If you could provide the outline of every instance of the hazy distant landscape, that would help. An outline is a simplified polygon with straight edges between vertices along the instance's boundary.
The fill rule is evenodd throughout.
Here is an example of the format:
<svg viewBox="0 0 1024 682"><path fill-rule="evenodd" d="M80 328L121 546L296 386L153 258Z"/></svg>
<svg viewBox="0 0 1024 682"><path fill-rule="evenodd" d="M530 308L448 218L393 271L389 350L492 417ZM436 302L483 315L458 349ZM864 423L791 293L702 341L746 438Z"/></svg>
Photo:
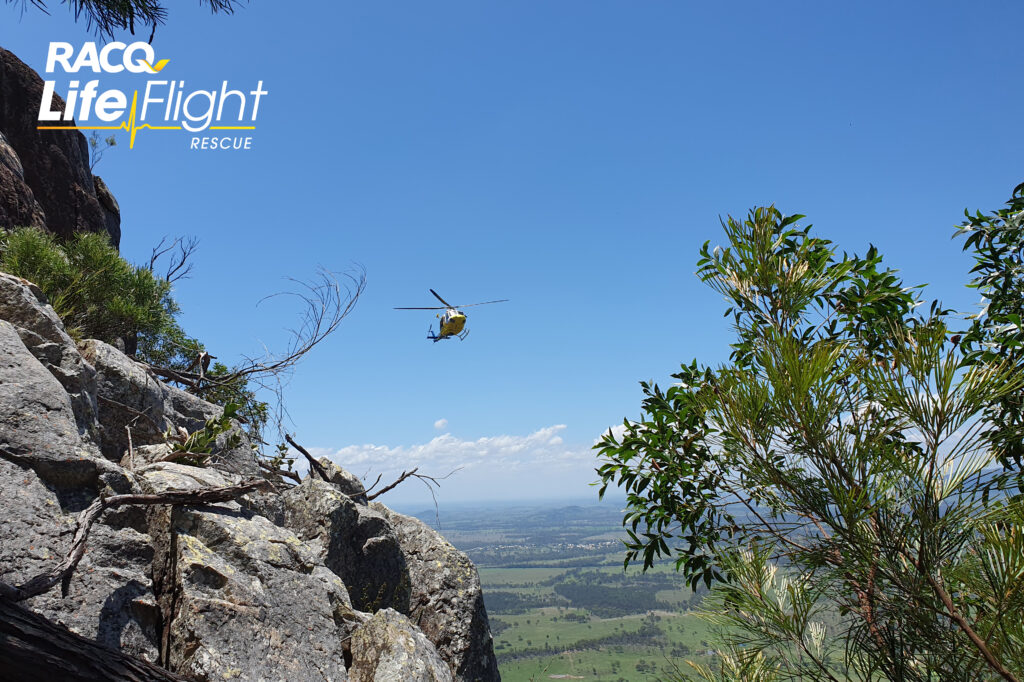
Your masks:
<svg viewBox="0 0 1024 682"><path fill-rule="evenodd" d="M621 505L609 501L598 505L591 501L574 505L538 504L444 508L439 514L434 509L406 510L438 529L452 544L469 555L479 569L502 679L508 682L553 679L628 681L656 680L672 671L675 665L686 671L685 659L705 661L710 639L706 624L693 613L704 595L692 593L668 563L645 573L635 569L623 572Z"/></svg>

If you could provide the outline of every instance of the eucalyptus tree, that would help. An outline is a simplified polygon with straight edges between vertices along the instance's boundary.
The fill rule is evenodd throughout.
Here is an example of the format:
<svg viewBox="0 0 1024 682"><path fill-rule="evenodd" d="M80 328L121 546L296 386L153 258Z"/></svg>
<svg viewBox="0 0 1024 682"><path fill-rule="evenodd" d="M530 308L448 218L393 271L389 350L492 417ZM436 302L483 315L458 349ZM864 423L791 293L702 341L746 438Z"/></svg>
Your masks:
<svg viewBox="0 0 1024 682"><path fill-rule="evenodd" d="M1024 664L1024 509L1005 447L989 416L1024 387L1015 357L965 352L947 309L922 306L919 288L906 287L872 247L864 257L837 253L832 244L798 225L804 216L786 216L770 207L753 209L745 220L725 220L726 247L702 247L697 275L725 297L737 336L728 363L719 366L683 365L669 388L643 382L643 415L606 434L598 445L602 496L613 483L626 491L626 564L672 556L689 583L715 585L708 613L721 628L721 657L717 672L696 666L707 679L936 680L1022 679Z"/></svg>

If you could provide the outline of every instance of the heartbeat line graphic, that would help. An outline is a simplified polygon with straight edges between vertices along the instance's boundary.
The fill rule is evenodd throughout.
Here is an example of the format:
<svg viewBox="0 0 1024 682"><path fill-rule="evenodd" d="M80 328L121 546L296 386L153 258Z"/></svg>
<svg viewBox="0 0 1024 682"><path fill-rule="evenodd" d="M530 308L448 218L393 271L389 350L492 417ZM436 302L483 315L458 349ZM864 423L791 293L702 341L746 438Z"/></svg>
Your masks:
<svg viewBox="0 0 1024 682"><path fill-rule="evenodd" d="M136 115L138 90L134 92L128 121L124 121L118 125L108 126L37 126L37 130L123 130L129 133L130 137L129 149L133 148L137 131L144 129L155 130L182 130L182 126L156 126L145 123L136 125ZM207 130L255 130L255 126L209 126Z"/></svg>

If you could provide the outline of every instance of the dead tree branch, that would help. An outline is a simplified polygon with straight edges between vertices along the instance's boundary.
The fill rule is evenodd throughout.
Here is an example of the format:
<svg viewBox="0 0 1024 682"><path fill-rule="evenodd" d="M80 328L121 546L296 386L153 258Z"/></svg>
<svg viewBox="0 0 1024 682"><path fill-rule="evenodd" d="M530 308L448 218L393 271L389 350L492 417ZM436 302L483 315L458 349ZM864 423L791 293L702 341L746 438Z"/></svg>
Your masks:
<svg viewBox="0 0 1024 682"><path fill-rule="evenodd" d="M371 495L367 494L367 500L370 501L395 488L405 480L411 476L415 475L419 468L415 468L410 471L404 471L397 480Z"/></svg>
<svg viewBox="0 0 1024 682"><path fill-rule="evenodd" d="M123 410L136 416L136 418L144 418L153 428L158 433L162 432L165 427L159 424L149 415L144 412L135 409L121 402L105 397L101 395L97 395L98 401L105 403L119 409Z"/></svg>
<svg viewBox="0 0 1024 682"><path fill-rule="evenodd" d="M300 300L304 308L299 328L290 330L292 337L286 350L280 354L268 353L258 358L246 358L243 364L228 374L216 377L205 376L206 382L197 392L214 386L231 384L243 379L251 379L266 389L272 379L290 371L305 355L334 332L344 318L350 314L366 286L365 272L361 268L352 273L346 273L343 277L349 281L344 286L336 274L321 268L312 282L306 282L290 279L298 287L298 291L278 293L263 300L280 296L294 296Z"/></svg>
<svg viewBox="0 0 1024 682"><path fill-rule="evenodd" d="M15 586L0 582L0 596L15 601L21 601L46 592L59 582L67 584L85 553L87 541L92 526L105 510L129 504L153 505L160 504L178 505L187 504L207 504L231 500L258 489L271 487L268 481L260 479L247 481L237 485L197 490L172 491L150 494L126 494L107 497L99 497L79 515L75 535L69 552L63 561L52 569L34 577L21 585Z"/></svg>
<svg viewBox="0 0 1024 682"><path fill-rule="evenodd" d="M289 434L285 434L286 442L295 448L306 457L312 470L315 470L322 480L326 481L330 480L325 468L304 448L295 442Z"/></svg>
<svg viewBox="0 0 1024 682"><path fill-rule="evenodd" d="M418 467L412 470L403 472L397 480L371 495L367 495L367 500L370 501L393 489L410 477L414 477L419 479L424 482L433 494L434 487L440 487L440 480L446 480L460 469L456 469L443 476L439 477L435 477L423 474L418 474Z"/></svg>
<svg viewBox="0 0 1024 682"><path fill-rule="evenodd" d="M72 632L9 600L0 599L0 670L4 679L25 681L58 680L69 682L189 682L187 678L165 670L145 661L108 648Z"/></svg>
<svg viewBox="0 0 1024 682"><path fill-rule="evenodd" d="M370 491L373 490L380 481L382 477L382 474L378 474L377 478L373 484L364 490L368 495Z"/></svg>
<svg viewBox="0 0 1024 682"><path fill-rule="evenodd" d="M163 279L172 282L189 277L193 267L190 261L198 246L198 239L194 237L177 237L168 244L165 235L153 249L147 268L155 274L155 267L160 258L169 253L176 250L170 258Z"/></svg>

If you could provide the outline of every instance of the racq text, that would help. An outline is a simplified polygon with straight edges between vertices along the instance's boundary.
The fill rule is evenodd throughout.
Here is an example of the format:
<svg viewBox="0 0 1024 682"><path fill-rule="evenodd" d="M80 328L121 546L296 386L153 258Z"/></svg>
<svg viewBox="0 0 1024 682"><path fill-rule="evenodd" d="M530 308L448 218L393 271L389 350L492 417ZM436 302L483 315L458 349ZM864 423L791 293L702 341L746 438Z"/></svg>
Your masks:
<svg viewBox="0 0 1024 682"><path fill-rule="evenodd" d="M189 150L248 150L252 148L252 137L214 136L196 136L191 138Z"/></svg>

